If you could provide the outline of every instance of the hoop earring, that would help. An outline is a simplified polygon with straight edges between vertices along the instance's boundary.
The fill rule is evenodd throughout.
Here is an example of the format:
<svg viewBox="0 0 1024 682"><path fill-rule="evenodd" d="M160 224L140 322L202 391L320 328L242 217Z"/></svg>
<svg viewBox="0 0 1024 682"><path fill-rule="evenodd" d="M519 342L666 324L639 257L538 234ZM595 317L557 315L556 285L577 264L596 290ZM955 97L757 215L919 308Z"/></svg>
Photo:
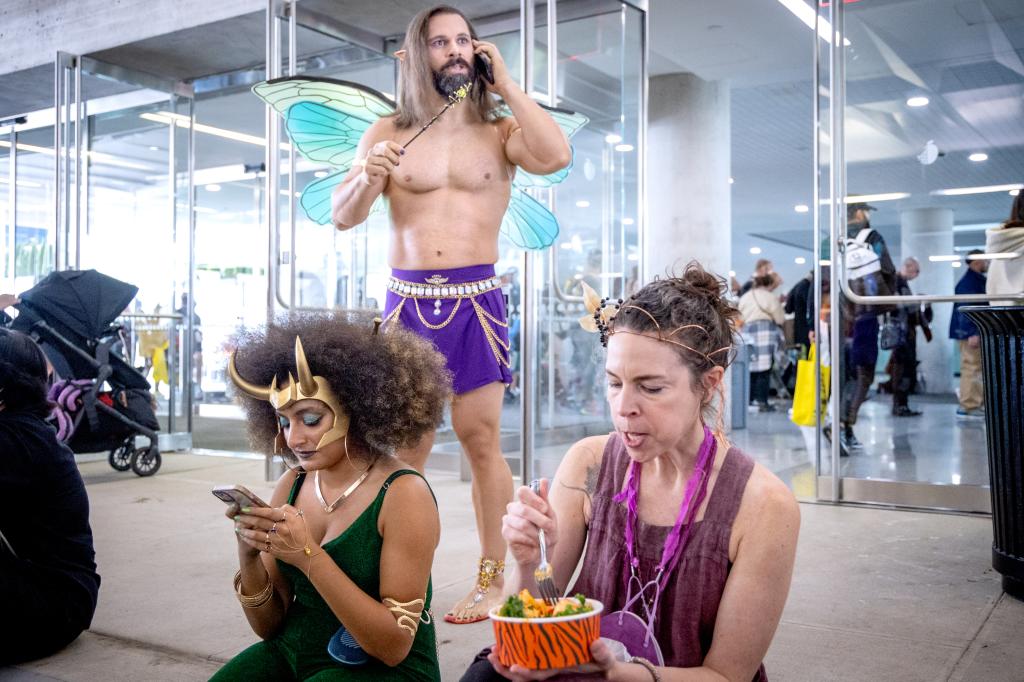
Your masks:
<svg viewBox="0 0 1024 682"><path fill-rule="evenodd" d="M355 471L360 471L354 464L349 454L347 433L345 434L343 443L345 454L349 464ZM364 473L368 471L373 467L379 457L375 457L362 472Z"/></svg>

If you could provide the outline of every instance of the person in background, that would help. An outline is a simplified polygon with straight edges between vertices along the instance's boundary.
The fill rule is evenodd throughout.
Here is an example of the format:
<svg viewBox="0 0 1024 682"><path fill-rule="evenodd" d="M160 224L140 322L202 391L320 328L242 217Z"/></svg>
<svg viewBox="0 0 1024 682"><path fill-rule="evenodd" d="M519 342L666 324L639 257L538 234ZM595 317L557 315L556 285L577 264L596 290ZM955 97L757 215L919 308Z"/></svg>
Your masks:
<svg viewBox="0 0 1024 682"><path fill-rule="evenodd" d="M733 277L733 289L736 294L741 297L753 288L758 277L764 277L774 273L774 268L773 263L770 259L763 258L756 260L755 269L750 279L740 287Z"/></svg>
<svg viewBox="0 0 1024 682"><path fill-rule="evenodd" d="M950 322L949 337L959 343L960 359L959 405L956 415L962 418L980 418L984 416L984 399L979 331L975 323L958 310L964 304L955 303ZM988 261L976 257L985 252L976 249L967 254L967 266L966 271L955 287L955 294L985 294L987 282L985 274L988 267Z"/></svg>
<svg viewBox="0 0 1024 682"><path fill-rule="evenodd" d="M743 324L743 333L752 340L754 349L750 362L751 390L751 402L758 404L760 412L771 412L775 409L769 402L770 377L776 351L780 347L784 320L784 313L782 305L773 291L782 279L772 273L755 278L754 287L741 296L738 305Z"/></svg>
<svg viewBox="0 0 1024 682"><path fill-rule="evenodd" d="M1017 257L1006 259L995 259L989 265L986 286L986 294L1017 294L1024 293L1024 193L1019 191L1013 203L1009 219L999 227L986 231L986 253L1017 253ZM1022 303L1021 299L1014 300L993 301L991 305L1018 305Z"/></svg>
<svg viewBox="0 0 1024 682"><path fill-rule="evenodd" d="M813 278L813 271L811 271L794 286L786 296L784 309L785 313L794 315L793 335L793 343L802 345L806 348L810 346L809 333L813 328L814 315L812 290Z"/></svg>
<svg viewBox="0 0 1024 682"><path fill-rule="evenodd" d="M932 318L931 306L914 303L900 307L894 314L899 316L905 331L905 336L900 344L892 349L889 366L890 372L890 385L892 393L892 415L899 417L921 416L921 411L912 409L909 405L908 397L916 385L917 365L916 341L918 327L924 334L927 342L931 342L932 336L929 324ZM907 257L896 277L896 294L902 296L913 296L909 283L920 275L920 264L914 257Z"/></svg>
<svg viewBox="0 0 1024 682"><path fill-rule="evenodd" d="M68 645L90 626L97 603L100 580L96 567L87 493L71 451L58 440L55 430L46 420L53 406L47 400L49 365L41 349L31 338L18 332L0 328L0 497L7 511L0 518L0 605L4 634L0 639L0 667L51 655Z"/></svg>

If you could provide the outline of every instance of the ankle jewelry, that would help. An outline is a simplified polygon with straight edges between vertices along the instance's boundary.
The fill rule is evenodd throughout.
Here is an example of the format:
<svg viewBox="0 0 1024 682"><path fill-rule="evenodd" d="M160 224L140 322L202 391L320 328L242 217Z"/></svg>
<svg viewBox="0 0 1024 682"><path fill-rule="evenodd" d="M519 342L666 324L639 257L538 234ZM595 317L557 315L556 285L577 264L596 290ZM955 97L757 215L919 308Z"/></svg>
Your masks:
<svg viewBox="0 0 1024 682"><path fill-rule="evenodd" d="M476 604L483 600L490 587L492 582L503 575L505 564L505 560L497 560L485 558L481 558L479 563L478 578L473 603Z"/></svg>

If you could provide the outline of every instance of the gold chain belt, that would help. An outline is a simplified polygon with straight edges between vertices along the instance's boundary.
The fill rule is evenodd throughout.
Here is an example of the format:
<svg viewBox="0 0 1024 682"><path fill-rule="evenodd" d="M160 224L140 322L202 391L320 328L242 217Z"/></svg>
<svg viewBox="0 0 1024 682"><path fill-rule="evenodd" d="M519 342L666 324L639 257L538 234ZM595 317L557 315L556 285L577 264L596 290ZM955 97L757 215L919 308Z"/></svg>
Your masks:
<svg viewBox="0 0 1024 682"><path fill-rule="evenodd" d="M450 299L466 298L501 288L501 281L499 277L494 277L484 280L472 282L452 284L445 284L443 277L435 276L431 280L436 278L437 284L424 284L404 281L393 277L389 277L388 289L393 292L409 298L417 298Z"/></svg>

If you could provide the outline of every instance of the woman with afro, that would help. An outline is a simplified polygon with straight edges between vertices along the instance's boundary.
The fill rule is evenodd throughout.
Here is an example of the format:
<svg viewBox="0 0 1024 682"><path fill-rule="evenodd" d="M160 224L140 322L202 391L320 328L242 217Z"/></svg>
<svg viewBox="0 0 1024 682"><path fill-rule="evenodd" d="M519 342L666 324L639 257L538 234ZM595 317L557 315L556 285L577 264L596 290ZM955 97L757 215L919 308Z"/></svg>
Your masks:
<svg viewBox="0 0 1024 682"><path fill-rule="evenodd" d="M227 515L235 520L240 568L234 586L250 626L263 640L240 653L215 675L213 680L381 680L440 680L431 611L430 570L441 527L435 501L426 480L395 458L394 451L410 446L439 425L451 385L442 358L428 342L398 328L378 333L379 321L347 313L291 319L239 335L227 371L239 390L255 447L280 453L292 467L278 482L267 507L230 507Z"/></svg>

